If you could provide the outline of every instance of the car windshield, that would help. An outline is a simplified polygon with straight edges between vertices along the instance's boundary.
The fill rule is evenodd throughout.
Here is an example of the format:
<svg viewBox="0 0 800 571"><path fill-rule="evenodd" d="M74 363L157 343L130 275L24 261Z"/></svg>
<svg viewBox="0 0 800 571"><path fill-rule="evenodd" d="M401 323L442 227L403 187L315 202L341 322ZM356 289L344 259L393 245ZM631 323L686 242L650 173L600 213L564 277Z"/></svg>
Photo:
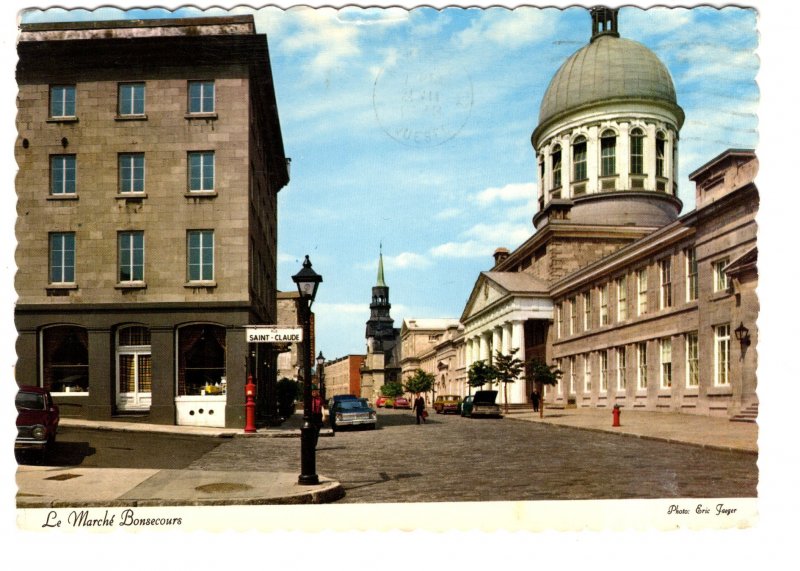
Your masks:
<svg viewBox="0 0 800 571"><path fill-rule="evenodd" d="M366 407L366 403L359 400L347 400L345 401L341 401L338 405L339 410L351 410L360 409Z"/></svg>
<svg viewBox="0 0 800 571"><path fill-rule="evenodd" d="M15 401L16 409L37 410L44 410L45 408L44 395L39 393L22 392L18 392Z"/></svg>

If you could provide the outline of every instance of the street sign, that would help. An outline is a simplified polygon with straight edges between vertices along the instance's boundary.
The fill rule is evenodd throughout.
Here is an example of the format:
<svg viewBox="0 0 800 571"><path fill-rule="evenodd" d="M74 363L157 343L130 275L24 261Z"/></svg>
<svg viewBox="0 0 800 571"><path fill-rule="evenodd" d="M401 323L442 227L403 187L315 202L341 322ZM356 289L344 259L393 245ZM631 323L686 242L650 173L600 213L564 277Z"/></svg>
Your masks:
<svg viewBox="0 0 800 571"><path fill-rule="evenodd" d="M302 328L296 328L273 325L262 325L258 326L252 326L246 327L246 335L247 343L285 343L302 342L303 338L303 332Z"/></svg>

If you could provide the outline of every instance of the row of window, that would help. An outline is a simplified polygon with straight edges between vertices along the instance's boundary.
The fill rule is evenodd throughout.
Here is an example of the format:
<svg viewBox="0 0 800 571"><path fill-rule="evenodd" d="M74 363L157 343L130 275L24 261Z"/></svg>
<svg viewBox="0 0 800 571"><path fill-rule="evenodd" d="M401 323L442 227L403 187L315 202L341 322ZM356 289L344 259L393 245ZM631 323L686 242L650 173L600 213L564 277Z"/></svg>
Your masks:
<svg viewBox="0 0 800 571"><path fill-rule="evenodd" d="M118 257L118 266L117 279L120 284L144 285L145 277L145 235L143 231L123 231L118 233L117 245ZM49 284L54 285L76 285L76 268L77 246L75 232L54 232L49 234ZM187 282L214 282L214 230L188 230L186 240L187 255L186 274Z"/></svg>
<svg viewBox="0 0 800 571"><path fill-rule="evenodd" d="M120 117L143 118L146 113L146 82L127 82L118 84L117 113ZM49 118L56 120L69 120L77 118L77 96L76 85L72 84L65 85L51 85L49 91ZM187 82L187 114L215 114L215 82L211 80L192 80Z"/></svg>
<svg viewBox="0 0 800 571"><path fill-rule="evenodd" d="M178 354L176 395L199 395L205 385L218 383L226 376L226 330L222 327L209 324L193 324L177 328L176 337ZM45 328L41 333L41 374L43 387L57 393L89 393L89 338L87 328L69 325L58 325ZM116 334L117 386L118 393L150 393L152 389L151 342L150 328L134 325L120 327Z"/></svg>
<svg viewBox="0 0 800 571"><path fill-rule="evenodd" d="M602 285L598 289L599 326L605 326L611 323L610 297L612 288L616 299L616 322L623 322L629 319L628 282L628 273ZM556 337L560 338L578 333L578 297L571 297L566 301L558 304L556 308ZM657 261L658 297L658 310L670 309L673 305L672 257L668 256ZM685 287L685 302L692 302L698 299L699 293L698 268L696 250L692 247L683 249L683 260ZM637 317L648 313L648 293L649 283L647 266L632 272L635 283L635 301L634 306ZM713 292L727 291L730 286L730 278L724 270L730 261L727 257L712 262ZM595 324L593 313L595 306L592 302L592 289L580 294L582 309L582 331L589 331Z"/></svg>
<svg viewBox="0 0 800 571"><path fill-rule="evenodd" d="M78 191L78 179L77 156L73 154L59 154L50 156L50 195L60 197L76 196ZM192 151L187 153L187 184L189 192L201 192L206 193L215 191L215 151ZM133 196L145 193L145 153L119 153L118 158L118 193L127 196Z"/></svg>
<svg viewBox="0 0 800 571"><path fill-rule="evenodd" d="M615 384L618 391L627 390L629 373L635 375L636 390L646 390L652 380L648 375L652 373L648 359L648 342L638 342L630 347L622 346L597 351L597 377L600 393L607 393L611 384ZM582 381L582 393L587 394L592 393L595 377L592 370L592 357L590 352L556 360L556 367L564 373L558 389L560 394L564 395L562 382L566 382L570 394L576 394L579 380L578 357L581 361ZM730 385L730 324L724 324L714 327L714 386L723 387ZM684 334L684 383L686 388L695 389L699 386L699 340L697 331ZM673 383L672 337L655 340L658 345L659 363L657 374L659 388L663 390L672 389ZM629 362L628 356L633 350L633 361Z"/></svg>
<svg viewBox="0 0 800 571"><path fill-rule="evenodd" d="M611 130L606 130L601 135L600 143L601 176L612 176L617 174L617 134ZM643 130L635 127L629 134L629 173L633 175L644 175L644 145L645 135ZM572 181L581 181L588 179L587 166L587 137L580 135L572 143ZM556 144L551 152L550 159L551 170L553 178L552 188L558 188L562 186L561 170L562 166L562 153L561 146ZM665 160L666 136L659 131L656 137L656 176L665 178ZM544 178L544 161L540 165L542 181Z"/></svg>

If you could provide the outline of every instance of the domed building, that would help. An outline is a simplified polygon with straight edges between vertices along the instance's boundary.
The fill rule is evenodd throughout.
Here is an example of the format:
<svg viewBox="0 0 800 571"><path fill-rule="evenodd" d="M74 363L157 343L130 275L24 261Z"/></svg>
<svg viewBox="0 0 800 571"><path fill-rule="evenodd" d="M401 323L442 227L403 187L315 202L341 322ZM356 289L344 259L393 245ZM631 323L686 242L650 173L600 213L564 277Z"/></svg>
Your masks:
<svg viewBox="0 0 800 571"><path fill-rule="evenodd" d="M567 59L552 78L541 101L537 125L531 138L538 166L538 204L532 236L512 252L498 248L491 270L480 273L463 311L464 377L475 361L493 361L499 351L527 361L537 359L558 367L564 374L558 385L545 390L545 406L637 409L707 414L750 420L756 415L757 258L755 217L759 201L754 179L759 164L752 150L729 149L689 174L695 185L695 210L682 215L677 182L679 133L685 119L668 69L648 47L620 36L617 8L591 8L591 41ZM534 384L521 377L507 389L509 405L529 403Z"/></svg>

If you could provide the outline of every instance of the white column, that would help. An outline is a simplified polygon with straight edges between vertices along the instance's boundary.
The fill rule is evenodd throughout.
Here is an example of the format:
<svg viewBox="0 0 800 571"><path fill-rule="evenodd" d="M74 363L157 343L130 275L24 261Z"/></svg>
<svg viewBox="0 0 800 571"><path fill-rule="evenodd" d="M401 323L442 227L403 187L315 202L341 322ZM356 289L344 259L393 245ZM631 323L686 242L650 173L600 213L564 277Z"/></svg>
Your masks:
<svg viewBox="0 0 800 571"><path fill-rule="evenodd" d="M656 190L656 126L653 124L647 124L645 128L644 156L645 174L647 175L645 187L646 190Z"/></svg>
<svg viewBox="0 0 800 571"><path fill-rule="evenodd" d="M617 189L630 189L629 172L630 174L630 123L621 123L619 126L619 135L617 139L616 160L616 169L619 176Z"/></svg>
<svg viewBox="0 0 800 571"><path fill-rule="evenodd" d="M472 362L472 338L466 338L464 344L465 366L467 371Z"/></svg>
<svg viewBox="0 0 800 571"><path fill-rule="evenodd" d="M512 342L512 325L510 322L503 324L502 329L502 353L505 355L509 355L512 349L516 347Z"/></svg>
<svg viewBox="0 0 800 571"><path fill-rule="evenodd" d="M600 192L599 173L600 172L599 163L600 146L599 141L599 130L597 126L591 126L589 130L587 138L587 175L588 177L586 194Z"/></svg>
<svg viewBox="0 0 800 571"><path fill-rule="evenodd" d="M492 330L492 361L494 362L495 355L498 350L502 352L503 348L502 327L494 327Z"/></svg>
<svg viewBox="0 0 800 571"><path fill-rule="evenodd" d="M489 357L489 351L488 332L482 332L479 338L479 356L477 360L484 360L488 361Z"/></svg>
<svg viewBox="0 0 800 571"><path fill-rule="evenodd" d="M524 321L514 321L512 325L511 343L513 347L518 347L519 349L515 356L524 363L526 359L525 350L524 327ZM517 381L512 386L512 394L509 398L511 403L526 403L526 385L523 371Z"/></svg>

